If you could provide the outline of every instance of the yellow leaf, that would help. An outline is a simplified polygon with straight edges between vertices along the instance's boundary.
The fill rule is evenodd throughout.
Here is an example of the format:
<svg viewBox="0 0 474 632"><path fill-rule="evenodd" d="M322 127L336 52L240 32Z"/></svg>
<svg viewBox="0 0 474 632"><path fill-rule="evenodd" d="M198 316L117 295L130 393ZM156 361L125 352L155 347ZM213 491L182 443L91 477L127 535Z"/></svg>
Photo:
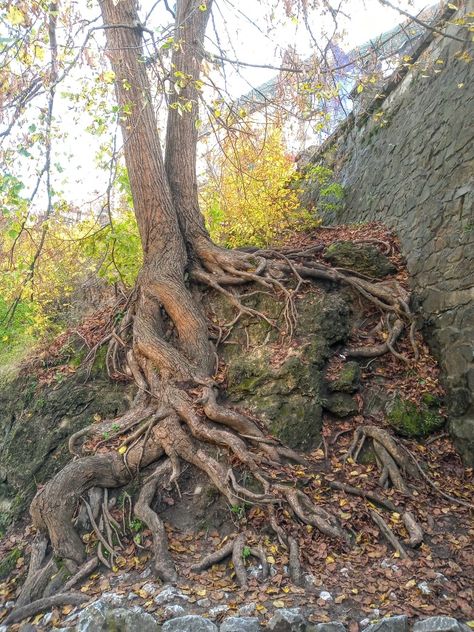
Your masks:
<svg viewBox="0 0 474 632"><path fill-rule="evenodd" d="M121 454L123 454L127 452L127 446L121 446L120 448L119 446L118 452Z"/></svg>
<svg viewBox="0 0 474 632"><path fill-rule="evenodd" d="M469 627L474 629L474 620L470 621L468 621L467 620L466 625Z"/></svg>
<svg viewBox="0 0 474 632"><path fill-rule="evenodd" d="M116 76L114 71L112 70L108 70L110 71L105 71L102 76L104 80L105 83L110 84L114 82Z"/></svg>
<svg viewBox="0 0 474 632"><path fill-rule="evenodd" d="M458 10L458 7L455 5L451 3L448 3L448 8L450 8L452 10Z"/></svg>
<svg viewBox="0 0 474 632"><path fill-rule="evenodd" d="M359 94L364 90L364 86L361 84L359 84L357 88L357 93Z"/></svg>
<svg viewBox="0 0 474 632"><path fill-rule="evenodd" d="M267 612L267 608L263 605L261 604L257 604L256 606L256 610L261 613L263 614Z"/></svg>
<svg viewBox="0 0 474 632"><path fill-rule="evenodd" d="M73 606L69 605L65 605L61 610L61 612L65 615L67 615L71 613L73 609Z"/></svg>
<svg viewBox="0 0 474 632"><path fill-rule="evenodd" d="M273 602L274 607L279 608L283 608L285 607L285 603L281 600L277 600Z"/></svg>
<svg viewBox="0 0 474 632"><path fill-rule="evenodd" d="M41 613L37 615L36 616L33 620L33 623L34 625L38 624L42 617L43 617L43 613Z"/></svg>
<svg viewBox="0 0 474 632"><path fill-rule="evenodd" d="M409 580L405 585L405 588L409 589L410 588L414 587L416 585L416 581L412 579L413 580Z"/></svg>
<svg viewBox="0 0 474 632"><path fill-rule="evenodd" d="M325 562L327 563L325 564L330 564L335 562L335 559L331 556L327 556Z"/></svg>
<svg viewBox="0 0 474 632"><path fill-rule="evenodd" d="M45 51L43 47L35 43L34 48L34 54L36 58L40 61L44 61L45 57Z"/></svg>
<svg viewBox="0 0 474 632"><path fill-rule="evenodd" d="M267 562L271 564L275 564L276 562L275 563L275 558L272 556L267 556Z"/></svg>
<svg viewBox="0 0 474 632"><path fill-rule="evenodd" d="M196 593L199 596L204 597L207 593L206 589L199 589L201 590L197 590Z"/></svg>
<svg viewBox="0 0 474 632"><path fill-rule="evenodd" d="M11 24L15 26L21 24L25 21L25 16L21 10L14 6L11 6L6 16L7 21Z"/></svg>

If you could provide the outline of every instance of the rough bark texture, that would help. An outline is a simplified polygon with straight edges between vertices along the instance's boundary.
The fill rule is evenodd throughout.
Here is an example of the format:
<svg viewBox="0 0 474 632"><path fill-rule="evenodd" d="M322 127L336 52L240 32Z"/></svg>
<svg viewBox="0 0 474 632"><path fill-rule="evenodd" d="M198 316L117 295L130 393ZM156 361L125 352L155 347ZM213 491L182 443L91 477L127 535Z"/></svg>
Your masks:
<svg viewBox="0 0 474 632"><path fill-rule="evenodd" d="M238 310L234 323L244 314L268 318L245 305L229 286L252 282L261 290L281 295L287 331L290 335L296 318L293 296L303 282L303 276L346 284L403 324L411 323L408 297L399 286L382 282L374 284L306 260L305 253L295 253L296 259L270 251L247 253L226 251L212 244L199 211L196 182L196 126L199 72L204 34L212 4L202 11L197 0L177 0L175 48L171 67L186 77L182 93L171 96L171 106L181 98L192 102L191 112L180 117L172 108L168 120L166 162L163 158L142 51L143 28L139 25L135 0L101 0L108 54L115 77L126 161L145 260L118 334L111 337L107 358L110 371L129 375L139 389L129 412L116 419L105 421L73 435L69 448L77 458L62 470L36 495L30 510L35 527L48 535L52 547L45 558L46 563L55 555L61 557L70 572L80 574L85 555L81 539L72 522L79 503L83 500L99 542L96 557L108 566L114 555L113 536L114 522L108 511L106 493L97 517L83 496L93 487L117 488L131 481L145 467L155 463L155 473L145 481L134 511L146 523L154 535L154 572L167 581L177 578L166 544L166 536L162 522L151 506L156 490L178 480L183 460L203 471L232 506L247 500L261 505L268 513L268 523L290 551L292 574L298 584L302 579L297 542L279 524L273 506L284 505L298 520L348 544L351 536L332 515L316 505L303 491L276 481L270 470L284 458L302 463L302 458L267 435L255 420L223 404L213 377L216 355L208 329L208 322L198 298L203 285L219 292ZM81 441L112 430L123 441L119 450L83 457ZM363 434L377 442L398 466L408 472L411 465L389 437L370 427L363 427ZM238 581L245 586L247 576L241 559L246 536L239 534L230 548L218 553L216 558L232 553ZM246 470L253 480L252 491L241 483L237 468ZM207 446L218 446L222 455L218 460ZM261 557L261 550L254 546L249 553ZM294 282L291 290L284 283L289 275ZM32 576L42 572L35 567ZM32 597L25 593L23 603Z"/></svg>

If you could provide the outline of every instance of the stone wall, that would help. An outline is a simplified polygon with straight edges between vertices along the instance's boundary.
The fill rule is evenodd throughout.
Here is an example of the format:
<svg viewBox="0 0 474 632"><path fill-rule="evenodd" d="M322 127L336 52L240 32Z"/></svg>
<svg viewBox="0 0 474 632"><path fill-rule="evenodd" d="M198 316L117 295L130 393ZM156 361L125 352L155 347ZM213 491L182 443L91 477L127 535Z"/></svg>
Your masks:
<svg viewBox="0 0 474 632"><path fill-rule="evenodd" d="M467 462L474 463L474 376L473 353L474 327L474 159L474 45L468 44L430 33L427 37L416 63L402 78L392 77L385 98L366 103L349 118L325 145L309 158L312 164L330 163L346 190L345 209L335 217L323 219L343 223L381 221L396 231L400 239L418 302L426 323L428 339L441 364L448 393L448 411L452 433ZM464 15L471 21L474 4L472 0L452 17L444 33L463 39L470 37L467 28L451 23Z"/></svg>

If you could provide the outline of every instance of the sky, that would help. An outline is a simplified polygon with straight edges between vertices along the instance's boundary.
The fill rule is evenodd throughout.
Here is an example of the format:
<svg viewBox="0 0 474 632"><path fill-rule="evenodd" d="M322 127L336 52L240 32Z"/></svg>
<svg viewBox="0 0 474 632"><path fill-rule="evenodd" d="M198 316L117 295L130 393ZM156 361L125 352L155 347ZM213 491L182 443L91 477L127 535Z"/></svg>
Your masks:
<svg viewBox="0 0 474 632"><path fill-rule="evenodd" d="M207 32L206 48L212 52L218 51L217 38L227 57L255 64L280 65L285 50L292 45L303 59L310 55L314 47L301 15L287 15L283 9L285 0L214 0L214 9ZM56 111L59 127L67 126L68 134L61 142L55 142L53 162L62 164L62 172L53 174L53 184L58 190L62 190L66 199L73 200L85 210L97 205L97 197L105 192L107 185L107 173L96 169L95 155L102 140L85 132L86 116L79 115L78 122L74 124L69 102L59 100L62 88L58 92ZM336 7L336 2L341 2L341 9L346 17L339 16L340 45L346 52L406 20L399 13L382 5L379 0L330 0ZM225 88L231 98L236 98L275 76L275 70L232 66L227 63L224 76L216 77L216 81L222 84L225 80ZM334 26L332 17L315 12L309 21L313 36L319 41L324 40L325 34L332 33ZM164 3L160 2L156 6L146 25L156 30L158 36L163 25L169 25L171 17L165 10ZM410 4L404 0L393 0L401 7L415 14L428 5L423 0L413 0ZM86 17L96 17L99 13L95 2L86 10L84 0L72 0ZM156 3L151 0L142 0L142 16ZM81 75L80 69L69 83L69 89L75 91L74 83ZM103 32L97 32L96 41L103 42Z"/></svg>

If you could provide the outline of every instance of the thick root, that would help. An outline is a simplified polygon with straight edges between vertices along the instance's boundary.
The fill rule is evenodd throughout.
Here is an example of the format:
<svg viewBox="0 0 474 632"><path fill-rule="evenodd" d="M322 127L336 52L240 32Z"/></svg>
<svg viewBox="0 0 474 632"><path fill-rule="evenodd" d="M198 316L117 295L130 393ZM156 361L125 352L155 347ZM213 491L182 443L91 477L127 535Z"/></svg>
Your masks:
<svg viewBox="0 0 474 632"><path fill-rule="evenodd" d="M134 509L135 515L147 525L152 532L153 540L153 551L154 555L153 568L156 575L165 582L175 582L178 577L176 569L169 553L167 535L163 523L151 506L157 487L167 475L169 478L173 470L171 460L167 459L165 462L159 465L151 476L147 479L143 485Z"/></svg>

